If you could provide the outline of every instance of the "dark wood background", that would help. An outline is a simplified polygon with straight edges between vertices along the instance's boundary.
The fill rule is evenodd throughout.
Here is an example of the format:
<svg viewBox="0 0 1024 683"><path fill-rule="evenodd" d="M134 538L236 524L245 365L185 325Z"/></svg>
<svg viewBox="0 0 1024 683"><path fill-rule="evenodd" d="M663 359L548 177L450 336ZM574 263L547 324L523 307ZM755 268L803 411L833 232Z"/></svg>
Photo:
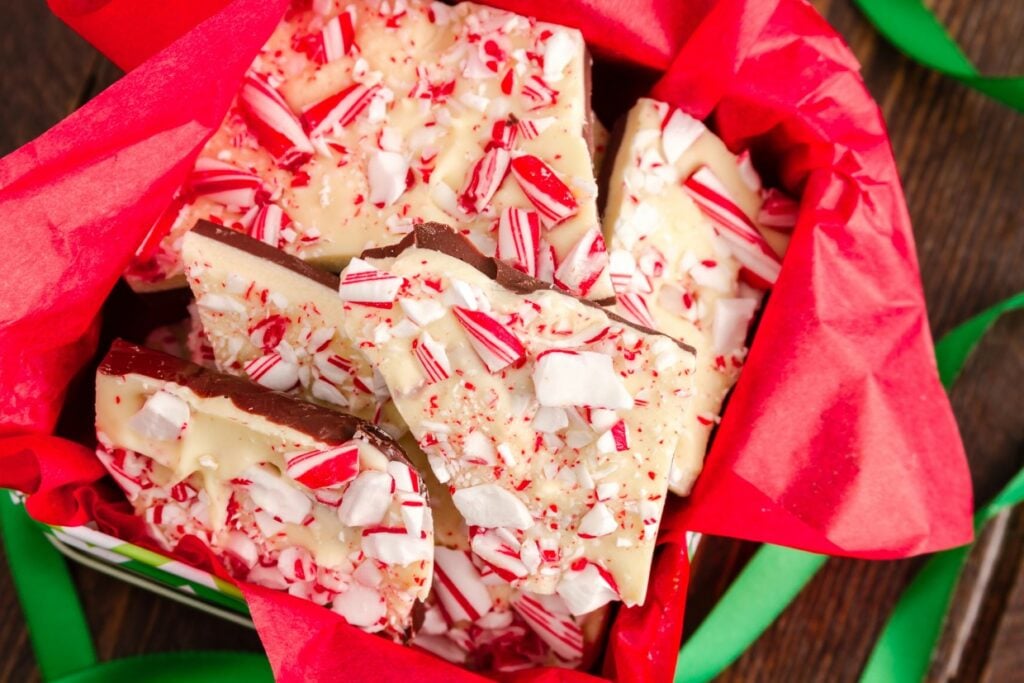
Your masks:
<svg viewBox="0 0 1024 683"><path fill-rule="evenodd" d="M848 0L814 0L814 5L840 30L862 63L866 82L885 112L912 214L933 331L938 336L966 317L1024 288L1024 116L907 61L877 36ZM833 559L757 644L722 677L729 681L856 681L886 617L921 560L882 563ZM37 136L116 79L119 71L46 11L43 0L0 0L0 155ZM979 541L961 584L929 676L932 681L1024 681L1024 510L994 523ZM989 498L1024 462L1024 343L1024 314L1000 322L951 395L970 460L979 501ZM74 569L101 658L192 648L259 648L256 634L88 570ZM935 0L934 10L984 73L1024 73L1024 3L1019 0ZM6 565L0 565L0 681L39 680ZM706 560L688 606L688 629L697 623L752 551L753 545L713 538L704 550Z"/></svg>

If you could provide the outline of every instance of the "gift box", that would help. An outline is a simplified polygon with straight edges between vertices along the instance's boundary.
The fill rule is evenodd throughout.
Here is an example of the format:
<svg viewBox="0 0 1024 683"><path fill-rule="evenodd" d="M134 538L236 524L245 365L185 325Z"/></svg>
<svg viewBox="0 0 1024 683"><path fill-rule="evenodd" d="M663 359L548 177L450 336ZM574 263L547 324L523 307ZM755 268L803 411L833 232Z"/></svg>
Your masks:
<svg viewBox="0 0 1024 683"><path fill-rule="evenodd" d="M689 498L672 501L664 520L647 600L643 606L617 610L602 659L592 673L618 680L668 680L680 640L688 570L685 533L700 532L781 544L817 552L877 559L903 557L965 543L971 537L969 480L959 436L935 368L910 224L881 115L863 86L854 57L819 15L800 0L691 2L500 1L500 7L581 29L597 60L593 77L595 109L604 120L613 121L647 93L709 123L733 151L749 150L759 173L801 200L799 218L779 277L764 309L746 366L728 404L701 476ZM175 303L139 303L111 291L148 231L184 179L204 142L219 124L250 62L281 17L288 3L247 0L177 3L173 8L132 0L50 0L56 13L128 72L124 78L46 134L0 161L0 208L14 230L0 252L7 280L0 287L0 485L26 491L29 514L51 525L57 542L121 566L127 556L136 572L187 587L204 601L238 613L237 595L222 568L201 552L161 558L91 452L90 369L112 335L136 336ZM358 676L480 678L441 660L353 629L332 612L272 590L238 585L280 680L312 680ZM592 675L546 669L517 672L516 679L584 680Z"/></svg>

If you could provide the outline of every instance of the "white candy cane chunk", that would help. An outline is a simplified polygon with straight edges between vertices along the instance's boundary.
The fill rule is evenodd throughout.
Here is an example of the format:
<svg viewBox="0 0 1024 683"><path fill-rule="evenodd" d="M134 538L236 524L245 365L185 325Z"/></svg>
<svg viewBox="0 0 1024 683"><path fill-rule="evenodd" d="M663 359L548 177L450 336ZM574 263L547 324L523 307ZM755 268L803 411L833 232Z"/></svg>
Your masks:
<svg viewBox="0 0 1024 683"><path fill-rule="evenodd" d="M719 299L715 302L714 319L712 327L713 341L713 350L716 355L732 353L744 347L750 322L758 306L758 300L751 298L734 298L730 299Z"/></svg>
<svg viewBox="0 0 1024 683"><path fill-rule="evenodd" d="M337 487L355 478L359 470L359 447L357 442L350 442L332 448L311 450L288 456L286 474L311 489Z"/></svg>
<svg viewBox="0 0 1024 683"><path fill-rule="evenodd" d="M509 491L495 484L484 484L456 490L453 495L453 502L468 525L489 528L499 528L526 529L533 525L533 518L525 504Z"/></svg>
<svg viewBox="0 0 1024 683"><path fill-rule="evenodd" d="M288 163L296 160L303 155L311 155L315 151L300 122L278 91L269 84L263 77L250 73L246 78L239 93L240 101L248 120L249 125L263 146L281 163Z"/></svg>
<svg viewBox="0 0 1024 683"><path fill-rule="evenodd" d="M257 193L262 189L262 182L260 177L251 172L243 170L231 164L207 157L201 157L197 162L187 182L186 189L189 195L203 197L225 206L246 209L256 204Z"/></svg>
<svg viewBox="0 0 1024 683"><path fill-rule="evenodd" d="M426 562L432 560L434 548L429 538L417 537L408 534L405 529L384 527L365 528L362 534L361 548L365 554L386 564L398 566L406 566L415 562Z"/></svg>
<svg viewBox="0 0 1024 683"><path fill-rule="evenodd" d="M351 584L347 590L336 597L332 605L332 610L341 615L350 625L366 629L375 625L383 626L384 619L386 615L386 607L383 597L379 591L359 584Z"/></svg>
<svg viewBox="0 0 1024 683"><path fill-rule="evenodd" d="M246 373L252 380L263 386L276 391L288 391L297 385L299 380L299 369L297 364L286 360L278 352L273 352L250 361L243 366Z"/></svg>
<svg viewBox="0 0 1024 683"><path fill-rule="evenodd" d="M367 470L358 475L345 491L338 513L341 521L347 526L367 526L379 524L383 519L391 503L393 483L391 476L385 472Z"/></svg>
<svg viewBox="0 0 1024 683"><path fill-rule="evenodd" d="M350 54L355 46L355 33L353 12L351 6L345 11L329 20L324 26L319 35L319 42L316 56L321 63L329 63Z"/></svg>
<svg viewBox="0 0 1024 683"><path fill-rule="evenodd" d="M496 319L486 313L456 306L452 308L453 314L468 334L471 345L490 373L497 372L525 357L525 348L512 331Z"/></svg>
<svg viewBox="0 0 1024 683"><path fill-rule="evenodd" d="M504 209L499 219L496 257L528 275L537 276L540 247L540 222L538 213L514 207Z"/></svg>
<svg viewBox="0 0 1024 683"><path fill-rule="evenodd" d="M148 397L142 408L129 419L128 426L131 430L146 438L162 441L169 441L177 439L187 427L190 416L190 410L188 404L183 400L166 391L160 390Z"/></svg>
<svg viewBox="0 0 1024 683"><path fill-rule="evenodd" d="M419 300L408 298L399 298L398 302L406 317L418 326L425 326L443 317L446 311L445 305L433 300Z"/></svg>
<svg viewBox="0 0 1024 683"><path fill-rule="evenodd" d="M603 237L598 226L593 226L570 251L555 271L554 278L557 284L568 291L584 297L592 288L608 264L608 255Z"/></svg>
<svg viewBox="0 0 1024 683"><path fill-rule="evenodd" d="M564 602L557 595L545 596L521 592L514 595L511 602L513 608L539 637L561 658L570 661L578 660L583 655L584 641L582 630L569 614Z"/></svg>
<svg viewBox="0 0 1024 683"><path fill-rule="evenodd" d="M703 123L678 109L669 110L662 122L662 150L669 164L674 164L693 143L707 130Z"/></svg>
<svg viewBox="0 0 1024 683"><path fill-rule="evenodd" d="M558 29L546 41L544 47L544 56L543 60L544 78L551 82L556 82L562 79L565 71L575 55L579 52L579 47L566 30Z"/></svg>
<svg viewBox="0 0 1024 683"><path fill-rule="evenodd" d="M618 523L616 522L613 514L605 504L601 502L597 502L593 506L582 518L578 527L577 532L580 537L585 539L596 538L610 534L618 529Z"/></svg>
<svg viewBox="0 0 1024 683"><path fill-rule="evenodd" d="M252 466L242 472L241 478L249 482L249 493L256 505L263 509L282 522L300 524L312 510L312 502L306 495L289 484L279 476L275 475L260 467Z"/></svg>
<svg viewBox="0 0 1024 683"><path fill-rule="evenodd" d="M284 232L292 223L290 218L277 204L265 204L258 209L249 226L248 231L249 235L273 247L279 248L285 244Z"/></svg>
<svg viewBox="0 0 1024 683"><path fill-rule="evenodd" d="M449 620L454 623L465 621L474 622L492 610L493 602L490 592L473 563L465 552L438 546L435 550L435 576L434 591Z"/></svg>
<svg viewBox="0 0 1024 683"><path fill-rule="evenodd" d="M762 226L785 232L792 231L796 224L799 211L799 203L794 199L776 189L772 188L765 193L764 200L758 215L758 223Z"/></svg>
<svg viewBox="0 0 1024 683"><path fill-rule="evenodd" d="M482 157L475 162L468 172L458 198L459 205L465 212L470 214L482 212L487 207L503 181L508 172L511 159L509 152L505 149L500 147L495 147L485 152Z"/></svg>
<svg viewBox="0 0 1024 683"><path fill-rule="evenodd" d="M420 479L418 474L415 470L405 463L394 460L390 460L387 465L387 471L392 477L395 483L395 490L401 492L409 492L416 493L420 491Z"/></svg>
<svg viewBox="0 0 1024 683"><path fill-rule="evenodd" d="M777 280L781 267L778 257L755 226L729 195L728 190L707 166L702 166L685 181L684 189L713 223L717 234L725 240L736 257L749 271L769 285Z"/></svg>
<svg viewBox="0 0 1024 683"><path fill-rule="evenodd" d="M420 363L429 384L440 382L448 378L451 374L451 366L444 346L432 338L425 330L417 339L413 340L412 347L414 355Z"/></svg>
<svg viewBox="0 0 1024 683"><path fill-rule="evenodd" d="M511 171L523 192L539 213L545 227L550 228L579 212L579 206L569 187L559 178L551 168L536 156L524 154L517 157L511 161Z"/></svg>
<svg viewBox="0 0 1024 683"><path fill-rule="evenodd" d="M571 613L578 616L589 613L610 602L619 599L619 595L610 574L606 570L591 562L587 562L583 567L564 573L557 586L556 592L563 600Z"/></svg>
<svg viewBox="0 0 1024 683"><path fill-rule="evenodd" d="M347 88L303 109L302 120L312 139L330 132L336 126L343 128L348 126L355 120L358 115L367 109L380 86L369 86L359 83L355 83Z"/></svg>
<svg viewBox="0 0 1024 683"><path fill-rule="evenodd" d="M343 301L360 304L381 307L391 307L403 282L403 278L389 274L376 268L362 259L353 258L340 275L339 293Z"/></svg>
<svg viewBox="0 0 1024 683"><path fill-rule="evenodd" d="M423 497L415 494L406 494L401 497L400 510L403 522L408 533L414 537L419 537L424 529L426 522L428 509L426 502Z"/></svg>
<svg viewBox="0 0 1024 683"><path fill-rule="evenodd" d="M408 182L409 165L407 160L403 155L396 152L376 151L370 157L367 169L369 188L369 202L379 208L393 204L407 190Z"/></svg>
<svg viewBox="0 0 1024 683"><path fill-rule="evenodd" d="M539 403L543 406L556 407L585 406L616 410L633 408L633 400L612 364L611 357L601 353L552 350L539 355L533 374L533 380Z"/></svg>
<svg viewBox="0 0 1024 683"><path fill-rule="evenodd" d="M635 323L642 326L654 329L656 325L647 302L643 295L633 292L624 292L616 295L616 299L619 305L621 311L626 318Z"/></svg>
<svg viewBox="0 0 1024 683"><path fill-rule="evenodd" d="M532 426L536 431L544 433L555 433L567 427L569 423L569 417L564 408L541 406L537 411L532 422Z"/></svg>

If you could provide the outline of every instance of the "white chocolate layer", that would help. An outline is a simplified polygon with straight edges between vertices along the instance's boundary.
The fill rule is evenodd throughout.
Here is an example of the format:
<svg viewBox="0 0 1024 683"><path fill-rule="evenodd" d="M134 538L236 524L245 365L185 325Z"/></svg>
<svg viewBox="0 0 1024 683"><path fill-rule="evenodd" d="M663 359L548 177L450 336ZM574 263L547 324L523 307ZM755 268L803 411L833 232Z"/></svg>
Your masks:
<svg viewBox="0 0 1024 683"><path fill-rule="evenodd" d="M374 263L389 275L404 278L397 305L387 308L349 303L344 328L383 375L401 414L426 453L437 478L454 489L456 505L472 528L472 551L515 587L546 595L595 581L613 593L595 605L581 600L569 606L574 613L590 612L613 598L635 605L644 600L656 532L665 498L669 467L683 430L671 416L684 412L691 391L692 355L667 337L641 333L609 318L605 312L557 292L541 291L522 296L505 289L460 260L432 251L410 247L395 258ZM590 410L581 405L542 409L532 378L545 353L602 357L609 363L609 380L621 386L632 407ZM443 315L420 327L405 316L402 300L444 302ZM487 329L468 332L475 325L491 325L475 311L501 326L511 338ZM441 355L448 370L446 379L429 369ZM587 383L594 377L574 377L568 381Z"/></svg>
<svg viewBox="0 0 1024 683"><path fill-rule="evenodd" d="M333 125L306 124L306 144L316 151L299 159L275 160L238 99L202 152L199 164L230 164L262 188L221 194L194 180L187 184L165 221L174 225L158 247L147 248L128 279L139 290L181 285L180 238L201 217L249 232L300 258L336 270L367 247L396 243L418 221L441 221L468 233L483 251L493 256L497 240L491 229L504 208L518 207L532 211L542 198L508 169L508 159L530 154L551 170L573 197L571 215L544 229L539 250L547 255L549 244L559 262L599 223L593 165L587 139L589 57L579 31L468 3L451 6L419 0L339 0L318 4L324 10L296 12L280 25L252 65L252 73L268 79L294 115L355 84L366 95ZM460 199L479 160L496 145L507 150L494 196L469 209ZM318 54L321 32L336 28L340 22L353 25L354 41L346 53ZM610 283L604 273L582 293L596 299L611 297ZM263 226L258 206L267 202L283 211ZM502 122L511 122L509 139L501 131ZM290 114L277 112L285 125ZM544 273L552 280L554 263Z"/></svg>
<svg viewBox="0 0 1024 683"><path fill-rule="evenodd" d="M357 440L341 444L324 443L300 431L241 410L227 397L199 396L187 387L141 375L113 376L100 373L97 377L97 431L100 444L97 454L146 522L153 537L171 551L183 537L193 535L215 552L235 576L333 607L352 623L370 631L402 632L410 625L413 604L427 597L432 573L433 524L421 492L399 492L369 505L352 497L364 478L386 480L389 489L394 463L369 442ZM305 470L300 455L341 448L346 452L344 473ZM388 537L402 536L404 556L397 558L373 552L379 529L389 529ZM402 507L415 504L425 511L415 536L405 520ZM361 524L345 524L346 506L362 512ZM343 597L356 585L363 601L355 607Z"/></svg>
<svg viewBox="0 0 1024 683"><path fill-rule="evenodd" d="M685 431L671 472L671 490L685 496L700 471L711 430L718 419L722 401L735 382L747 351L745 343L749 321L759 306L762 293L740 283L740 264L694 201L685 192L681 183L702 166L707 166L723 184L738 207L754 221L761 205L758 183L742 175L736 158L714 134L688 117L690 136L670 140L662 128L672 112L668 104L642 98L629 114L611 174L603 225L611 256L611 270L618 301L616 312L683 340L697 349L696 395L684 414ZM769 239L781 254L786 240L774 232Z"/></svg>

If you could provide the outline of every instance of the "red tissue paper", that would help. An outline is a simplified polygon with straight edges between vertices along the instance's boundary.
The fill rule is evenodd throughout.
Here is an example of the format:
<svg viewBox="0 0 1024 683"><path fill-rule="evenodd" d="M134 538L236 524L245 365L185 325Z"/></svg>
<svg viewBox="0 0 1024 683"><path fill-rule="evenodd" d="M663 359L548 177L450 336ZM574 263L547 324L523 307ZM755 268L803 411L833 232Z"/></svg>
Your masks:
<svg viewBox="0 0 1024 683"><path fill-rule="evenodd" d="M599 99L612 113L628 110L638 84L653 84L651 94L709 122L733 151L749 148L760 171L800 199L799 220L749 356L692 496L667 510L646 605L619 611L611 627L601 675L626 682L670 679L682 626L688 566L682 534L687 530L775 543L817 552L877 559L909 556L965 543L971 538L971 490L964 452L935 364L911 228L883 120L846 45L812 8L800 0L561 0L494 0L491 4L581 29L599 60L594 76ZM40 521L70 525L91 521L129 541L141 537L88 447L52 435L60 410L88 412L89 406L63 406L67 385L96 352L99 311L128 261L187 173L206 139L217 129L247 67L286 9L284 0L183 0L174 4L131 0L49 0L53 11L129 73L46 134L0 160L0 212L8 228L0 252L0 485L29 492L29 512ZM483 677L348 626L337 614L281 593L242 585L277 678L283 681L347 679L475 681ZM513 681L584 681L596 676L545 668L502 676Z"/></svg>

